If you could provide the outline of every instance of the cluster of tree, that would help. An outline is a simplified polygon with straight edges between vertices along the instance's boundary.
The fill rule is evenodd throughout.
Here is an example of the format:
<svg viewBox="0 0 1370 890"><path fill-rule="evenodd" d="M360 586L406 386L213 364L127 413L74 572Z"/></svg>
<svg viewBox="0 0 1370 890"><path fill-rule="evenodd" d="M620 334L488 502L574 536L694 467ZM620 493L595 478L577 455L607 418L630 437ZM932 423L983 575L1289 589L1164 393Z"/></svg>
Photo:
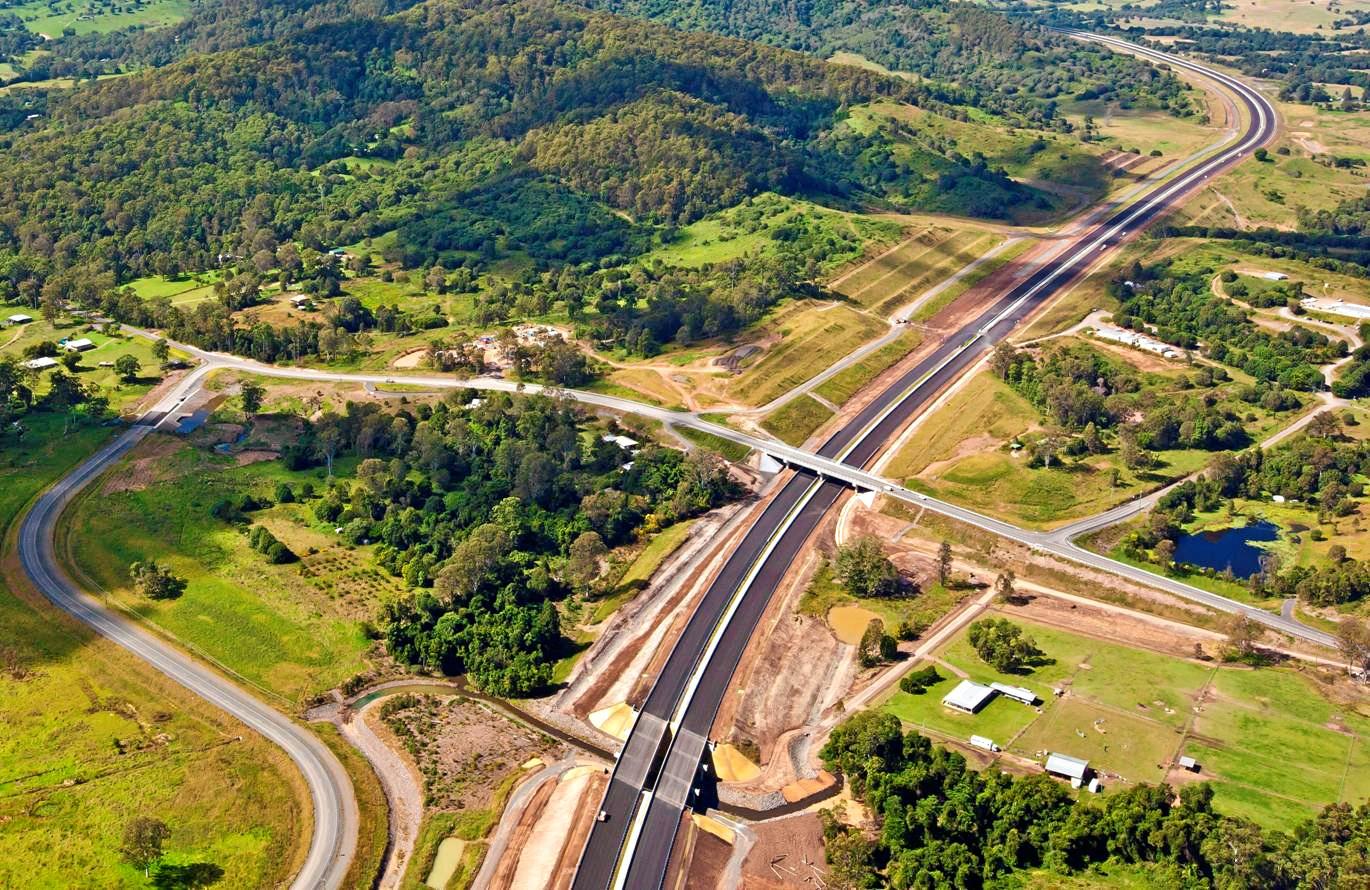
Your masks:
<svg viewBox="0 0 1370 890"><path fill-rule="evenodd" d="M129 566L129 575L137 591L150 599L157 600L177 599L182 595L187 585L187 581L177 576L169 569L150 559L146 562L136 561Z"/></svg>
<svg viewBox="0 0 1370 890"><path fill-rule="evenodd" d="M41 398L35 396L37 373L23 367L13 355L0 356L0 438L15 432L22 435L23 429L21 418L30 411L39 409L64 415L64 435L75 425L88 421L102 421L109 415L109 402L97 387L60 368L47 372L48 390Z"/></svg>
<svg viewBox="0 0 1370 890"><path fill-rule="evenodd" d="M994 769L974 772L960 755L937 747L917 733L902 734L899 719L887 713L867 710L836 727L820 754L828 770L844 775L853 792L875 815L877 831L869 834L826 817L824 828L830 887L856 890L860 888L983 887L1014 881L1014 872L1037 868L1068 876L1103 862L1143 864L1160 885L1215 888L1260 887L1275 890L1359 885L1370 872L1370 805L1331 804L1288 835L1263 829L1248 820L1215 813L1212 787L1204 782L1179 788L1146 784L1126 787L1099 802L1078 800L1064 785L1042 774L1016 778Z"/></svg>
<svg viewBox="0 0 1370 890"><path fill-rule="evenodd" d="M1228 240L1238 251L1258 256L1299 260L1317 268L1361 278L1370 277L1370 236L1332 234L1312 228L1324 224L1316 211L1311 213L1300 207L1303 231L1276 230L1264 228L1250 230L1216 226L1165 226L1155 230L1159 236Z"/></svg>
<svg viewBox="0 0 1370 890"><path fill-rule="evenodd" d="M447 401L389 413L376 404L348 404L345 414L324 414L283 457L289 466L329 465L342 453L361 458L354 481L334 480L311 505L319 520L340 526L344 540L376 542L378 562L413 588L411 595L385 604L382 623L390 653L399 660L451 673L466 673L479 687L497 695L525 695L546 687L553 661L564 649L555 602L575 593L593 594L607 548L629 543L676 521L715 507L738 492L724 465L704 451L689 455L648 444L632 455L607 440L570 403L549 398L487 394L480 405L463 406L472 394L460 391Z"/></svg>
<svg viewBox="0 0 1370 890"><path fill-rule="evenodd" d="M980 658L1000 673L1020 673L1040 664L1049 663L1032 638L1026 635L1021 627L1004 618L989 618L972 623L968 629L967 639ZM1009 589L1013 586L1010 580Z"/></svg>
<svg viewBox="0 0 1370 890"><path fill-rule="evenodd" d="M1306 296L1303 289L1303 283L1298 281L1258 282L1244 281L1235 271L1227 270L1221 274L1224 292L1229 296L1257 308L1288 307L1300 313L1299 302Z"/></svg>
<svg viewBox="0 0 1370 890"><path fill-rule="evenodd" d="M897 641L893 636L885 632L884 622L878 618L874 618L869 621L857 646L857 662L863 668L869 668L893 661L898 657Z"/></svg>
<svg viewBox="0 0 1370 890"><path fill-rule="evenodd" d="M970 3L872 2L868 0L805 1L783 4L710 0L683 4L662 0L590 0L590 6L652 19L681 28L714 32L811 52L825 58L840 50L856 53L885 66L936 84L959 84L959 90L941 86L943 100L985 108L1023 124L1070 129L1070 123L1057 110L1057 100L1074 96L1113 99L1127 105L1168 108L1184 114L1192 108L1182 83L1168 73L1092 47L1081 47L1029 20L1013 21L999 12Z"/></svg>
<svg viewBox="0 0 1370 890"><path fill-rule="evenodd" d="M903 578L891 560L885 554L878 538L870 535L863 535L851 543L839 548L835 563L835 576L854 597L887 597L918 592L908 580Z"/></svg>
<svg viewBox="0 0 1370 890"><path fill-rule="evenodd" d="M1135 263L1127 275L1111 283L1111 292L1122 302L1114 321L1122 327L1145 330L1153 327L1157 338L1186 349L1198 349L1207 357L1239 369L1260 381L1275 382L1294 390L1317 391L1325 385L1319 366L1347 354L1347 342L1317 333L1299 325L1274 333L1260 327L1250 317L1250 312L1212 293L1210 282L1215 270L1207 268L1179 269L1169 260L1145 267Z"/></svg>
<svg viewBox="0 0 1370 890"><path fill-rule="evenodd" d="M942 678L933 665L913 671L901 678L899 685L900 690L908 694L921 695L930 687L941 681Z"/></svg>
<svg viewBox="0 0 1370 890"><path fill-rule="evenodd" d="M263 555L273 564L281 564L295 561L298 557L272 534L266 527L258 525L251 528L248 538L249 545L254 550Z"/></svg>
<svg viewBox="0 0 1370 890"><path fill-rule="evenodd" d="M1049 465L1060 457L1102 453L1109 450L1101 431L1116 429L1119 446L1129 467L1144 467L1152 460L1145 452L1180 448L1218 450L1241 448L1250 443L1241 415L1224 405L1214 385L1229 377L1223 370L1203 367L1178 382L1180 389L1203 388L1204 393L1161 393L1156 382L1086 346L1056 347L1033 351L999 345L991 361L991 370L1037 407L1066 435L1047 434L1031 439L1030 461L1033 466ZM1271 411L1298 407L1299 401L1277 386L1246 387L1234 394L1249 401L1259 401ZM1166 379L1163 385L1171 388L1176 383Z"/></svg>

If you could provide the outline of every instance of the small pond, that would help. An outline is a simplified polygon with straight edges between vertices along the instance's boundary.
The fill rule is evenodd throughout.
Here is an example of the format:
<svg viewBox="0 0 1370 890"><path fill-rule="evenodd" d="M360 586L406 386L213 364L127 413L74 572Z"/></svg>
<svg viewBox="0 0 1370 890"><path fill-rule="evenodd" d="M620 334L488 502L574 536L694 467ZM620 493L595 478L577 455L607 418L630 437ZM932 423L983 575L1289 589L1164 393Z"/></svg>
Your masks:
<svg viewBox="0 0 1370 890"><path fill-rule="evenodd" d="M1220 571L1230 569L1237 578L1246 579L1260 570L1260 558L1266 551L1253 542L1276 541L1280 530L1278 526L1268 521L1252 522L1243 527L1232 527L1184 535L1176 541L1175 561Z"/></svg>

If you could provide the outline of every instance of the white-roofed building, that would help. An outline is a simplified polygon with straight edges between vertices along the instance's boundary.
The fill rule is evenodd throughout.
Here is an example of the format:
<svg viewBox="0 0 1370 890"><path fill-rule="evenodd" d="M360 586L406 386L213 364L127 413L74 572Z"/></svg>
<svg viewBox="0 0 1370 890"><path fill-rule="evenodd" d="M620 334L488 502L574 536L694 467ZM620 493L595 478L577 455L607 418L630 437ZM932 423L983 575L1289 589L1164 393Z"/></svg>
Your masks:
<svg viewBox="0 0 1370 890"><path fill-rule="evenodd" d="M41 370L57 366L58 362L53 358L49 357L38 357L22 362L23 367L30 370Z"/></svg>
<svg viewBox="0 0 1370 890"><path fill-rule="evenodd" d="M605 434L601 437L603 441L614 444L625 450L629 450L637 448L640 444L638 441L626 436Z"/></svg>
<svg viewBox="0 0 1370 890"><path fill-rule="evenodd" d="M81 352L90 350L95 348L96 344L88 338L83 337L63 342L61 346L68 351L73 352Z"/></svg>
<svg viewBox="0 0 1370 890"><path fill-rule="evenodd" d="M1003 695L1029 705L1036 705L1039 699L1037 695L1031 690L1023 687L1013 686L997 682L991 683L991 688Z"/></svg>
<svg viewBox="0 0 1370 890"><path fill-rule="evenodd" d="M1188 756L1181 756L1178 760L1179 767L1188 771L1195 772L1199 772L1199 766L1195 758Z"/></svg>
<svg viewBox="0 0 1370 890"><path fill-rule="evenodd" d="M1088 761L1066 755L1053 752L1048 755L1045 765L1045 771L1050 774L1069 779L1074 787L1079 787L1084 781L1089 772Z"/></svg>
<svg viewBox="0 0 1370 890"><path fill-rule="evenodd" d="M973 715L992 699L996 694L995 690L990 687L968 680L963 680L942 699L942 705Z"/></svg>
<svg viewBox="0 0 1370 890"><path fill-rule="evenodd" d="M7 317L6 322L11 325L27 324L33 322L33 317L23 313L16 313Z"/></svg>

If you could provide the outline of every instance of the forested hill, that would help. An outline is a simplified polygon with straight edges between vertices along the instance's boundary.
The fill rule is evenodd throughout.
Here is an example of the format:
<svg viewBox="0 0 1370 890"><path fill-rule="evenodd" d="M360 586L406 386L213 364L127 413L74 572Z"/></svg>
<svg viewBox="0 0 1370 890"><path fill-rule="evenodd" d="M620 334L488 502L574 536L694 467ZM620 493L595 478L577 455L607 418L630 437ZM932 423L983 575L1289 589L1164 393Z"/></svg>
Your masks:
<svg viewBox="0 0 1370 890"><path fill-rule="evenodd" d="M1186 112L1189 104L1177 79L1134 59L1074 40L973 3L939 0L737 0L581 0L592 7L667 23L677 28L707 31L804 51L826 57L840 51L853 53L893 70L964 87L970 104L1040 124L1061 120L1056 113L1057 100L1111 96L1123 101Z"/></svg>
<svg viewBox="0 0 1370 890"><path fill-rule="evenodd" d="M222 253L245 257L289 240L317 250L396 230L398 254L411 266L457 249L490 258L512 246L539 261L610 264L644 249L662 231L764 190L825 195L832 201L945 210L947 195L973 195L985 215L1041 197L973 158L927 146L896 154L888 149L890 133L863 134L843 125L846 106L883 97L945 111L964 97L956 91L824 62L808 55L539 0L437 0L393 13L279 27L290 36L219 52L194 54L166 66L92 83L54 100L47 115L18 125L0 140L0 288L31 293L55 273L74 270L62 283L77 299L139 274L212 268Z"/></svg>

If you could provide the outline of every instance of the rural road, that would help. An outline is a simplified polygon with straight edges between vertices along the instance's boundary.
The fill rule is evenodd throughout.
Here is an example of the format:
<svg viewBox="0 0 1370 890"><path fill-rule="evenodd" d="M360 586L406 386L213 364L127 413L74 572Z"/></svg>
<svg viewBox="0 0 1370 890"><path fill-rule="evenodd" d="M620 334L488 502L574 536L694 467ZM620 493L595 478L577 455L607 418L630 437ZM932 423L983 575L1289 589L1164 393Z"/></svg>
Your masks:
<svg viewBox="0 0 1370 890"><path fill-rule="evenodd" d="M140 420L41 495L23 519L19 532L19 558L36 588L56 606L146 662L205 701L223 710L285 751L300 770L311 792L313 835L305 861L291 885L296 890L339 887L355 855L358 815L350 779L339 762L316 736L185 653L109 609L78 588L61 569L53 548L56 524L64 508L86 486L157 427L202 381L216 366L208 362L185 377Z"/></svg>

